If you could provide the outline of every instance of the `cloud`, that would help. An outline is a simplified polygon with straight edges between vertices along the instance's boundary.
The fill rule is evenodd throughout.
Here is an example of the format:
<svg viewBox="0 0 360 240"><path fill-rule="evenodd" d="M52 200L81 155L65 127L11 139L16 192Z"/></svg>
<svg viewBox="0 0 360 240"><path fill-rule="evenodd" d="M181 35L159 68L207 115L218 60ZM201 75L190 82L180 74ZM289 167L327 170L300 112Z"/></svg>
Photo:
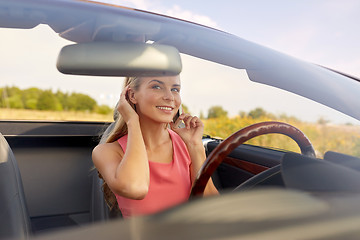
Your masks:
<svg viewBox="0 0 360 240"><path fill-rule="evenodd" d="M157 13L173 17L189 21L207 26L215 28L218 28L217 23L208 16L199 14L186 9L184 9L177 5L176 4L169 7L167 7L158 1L138 0L97 0L100 2L108 3L123 6L139 9L143 10Z"/></svg>
<svg viewBox="0 0 360 240"><path fill-rule="evenodd" d="M166 10L164 13L166 15L174 17L193 22L207 26L217 28L217 26L216 22L211 19L210 17L192 12L188 10L183 9L179 6L177 5L173 5L172 8Z"/></svg>
<svg viewBox="0 0 360 240"><path fill-rule="evenodd" d="M334 16L332 16L336 18L339 17L356 12L356 13L359 11L357 11L360 5L360 2L357 0L337 1L339 0L329 0L327 1L323 1L321 5L323 11L333 12L337 12L338 14Z"/></svg>

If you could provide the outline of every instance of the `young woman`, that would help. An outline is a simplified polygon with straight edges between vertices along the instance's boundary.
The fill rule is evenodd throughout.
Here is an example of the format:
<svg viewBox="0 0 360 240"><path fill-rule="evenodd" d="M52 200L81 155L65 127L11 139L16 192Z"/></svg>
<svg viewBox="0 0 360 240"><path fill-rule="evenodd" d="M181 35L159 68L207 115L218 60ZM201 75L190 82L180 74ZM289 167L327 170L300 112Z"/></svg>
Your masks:
<svg viewBox="0 0 360 240"><path fill-rule="evenodd" d="M106 136L106 143L101 144L94 148L92 157L96 168L105 182L104 187L105 198L112 207L119 207L123 216L144 215L154 213L186 201L189 196L192 184L198 171L206 157L202 141L203 130L204 126L200 119L183 113L174 123L173 118L178 111L181 104L180 91L181 86L179 76L162 76L160 77L141 77L127 78L117 108L119 115L116 121L114 129ZM203 195L218 194L218 192L210 180ZM185 128L177 127L181 120L185 123Z"/></svg>

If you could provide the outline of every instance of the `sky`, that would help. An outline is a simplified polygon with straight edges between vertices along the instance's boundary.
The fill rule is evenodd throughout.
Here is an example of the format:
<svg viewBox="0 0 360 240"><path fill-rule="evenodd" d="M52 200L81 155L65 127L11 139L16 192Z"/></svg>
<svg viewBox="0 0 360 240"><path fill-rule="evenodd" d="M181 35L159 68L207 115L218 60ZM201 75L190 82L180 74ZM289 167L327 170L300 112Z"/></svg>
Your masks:
<svg viewBox="0 0 360 240"><path fill-rule="evenodd" d="M106 2L159 13L191 21L216 28L233 34L245 39L279 51L306 61L322 65L360 77L360 33L358 25L360 21L360 0L301 0L297 1L279 0L231 0L217 1L163 0L102 0Z"/></svg>
<svg viewBox="0 0 360 240"><path fill-rule="evenodd" d="M155 0L101 0L104 2L155 12L191 21L218 29L306 61L332 68L355 76L360 77L360 33L358 25L360 18L358 11L360 7L360 0L303 0L299 1L277 0L227 0L223 1ZM30 35L25 31L18 31L11 29L0 29L1 42L0 47L0 63L2 74L6 76L6 83L0 78L0 87L6 84L18 86L24 88L35 86L41 86L45 88L53 88L53 91L73 88L77 91L85 85L89 89L89 94L102 104L115 105L123 82L106 80L107 84L99 87L96 81L91 81L85 76L75 76L69 80L65 79L55 68L56 57L61 46L72 43L53 34L47 34L51 31L48 27L40 26L32 30L36 34ZM232 115L237 114L240 108L246 110L256 107L257 96L245 96L253 99L253 105L244 105L234 104L234 109L228 109ZM204 88L204 101L212 105L217 104L218 99L214 99L212 93ZM225 75L222 73L213 74L215 68L211 74L202 72L200 78L211 78L216 79ZM197 115L201 109L206 114L206 106L196 106L197 101L191 101ZM192 67L191 60L185 59L183 71ZM41 42L41 51L30 45L30 42ZM270 103L271 98L283 97L280 91L278 96L269 96L268 107L275 105ZM18 58L14 51L26 53L22 58ZM36 55L36 64L31 66L27 63L33 60ZM117 89L117 92L109 92L108 85L113 85L112 89ZM185 94L192 89L184 89L184 99L188 101ZM231 69L227 69L228 78L231 78ZM27 73L27 78L24 82L23 73ZM239 86L235 90L244 89L243 85ZM243 95L249 94L250 91L243 91ZM16 49L10 49L10 45L15 45ZM17 40L21 41L17 44L12 44ZM293 110L286 105L288 111ZM222 99L228 102L232 99ZM223 89L226 93L230 89ZM319 118L319 114L312 117ZM265 97L264 93L260 97ZM50 77L53 81L49 82ZM23 41L25 37L27 41Z"/></svg>

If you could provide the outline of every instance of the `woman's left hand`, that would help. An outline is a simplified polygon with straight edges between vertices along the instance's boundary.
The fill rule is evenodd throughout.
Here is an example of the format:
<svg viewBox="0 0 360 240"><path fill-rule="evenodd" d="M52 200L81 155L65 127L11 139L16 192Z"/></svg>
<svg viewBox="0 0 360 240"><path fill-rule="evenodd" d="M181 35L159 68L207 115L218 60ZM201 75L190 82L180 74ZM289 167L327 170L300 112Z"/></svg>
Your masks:
<svg viewBox="0 0 360 240"><path fill-rule="evenodd" d="M202 139L204 127L204 125L201 120L197 117L196 116L192 116L189 114L184 113L179 116L175 123L171 121L170 125L171 129L177 133L182 139L185 143L187 145L191 144L192 145L202 144ZM185 124L185 128L179 128L178 126L182 120Z"/></svg>

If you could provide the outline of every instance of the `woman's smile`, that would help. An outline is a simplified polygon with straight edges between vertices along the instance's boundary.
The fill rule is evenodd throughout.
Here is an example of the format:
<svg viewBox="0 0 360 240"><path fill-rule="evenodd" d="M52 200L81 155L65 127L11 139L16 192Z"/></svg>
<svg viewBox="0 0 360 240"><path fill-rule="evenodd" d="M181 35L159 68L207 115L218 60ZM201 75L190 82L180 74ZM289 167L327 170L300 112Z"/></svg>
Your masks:
<svg viewBox="0 0 360 240"><path fill-rule="evenodd" d="M166 106L157 106L158 109L168 112L173 112L171 111L175 108L172 107Z"/></svg>

